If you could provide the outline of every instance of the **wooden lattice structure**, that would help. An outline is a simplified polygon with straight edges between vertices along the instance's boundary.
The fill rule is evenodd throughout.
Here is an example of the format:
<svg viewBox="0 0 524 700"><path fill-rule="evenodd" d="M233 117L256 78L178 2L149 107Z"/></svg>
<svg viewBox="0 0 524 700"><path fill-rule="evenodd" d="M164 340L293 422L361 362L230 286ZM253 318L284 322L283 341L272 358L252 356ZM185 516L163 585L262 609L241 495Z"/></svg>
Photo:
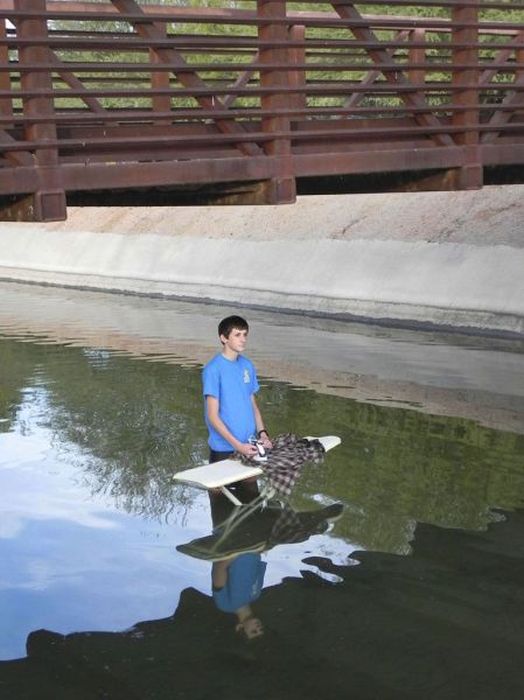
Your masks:
<svg viewBox="0 0 524 700"><path fill-rule="evenodd" d="M433 185L450 189L481 187L486 168L524 164L524 3L519 0L369 0L364 4L343 0L317 0L299 4L272 0L183 4L170 0L156 3L134 0L0 0L0 202L5 216L44 220L65 218L67 193L154 188L195 189L212 184L232 202L293 202L297 179L387 172L431 174Z"/></svg>

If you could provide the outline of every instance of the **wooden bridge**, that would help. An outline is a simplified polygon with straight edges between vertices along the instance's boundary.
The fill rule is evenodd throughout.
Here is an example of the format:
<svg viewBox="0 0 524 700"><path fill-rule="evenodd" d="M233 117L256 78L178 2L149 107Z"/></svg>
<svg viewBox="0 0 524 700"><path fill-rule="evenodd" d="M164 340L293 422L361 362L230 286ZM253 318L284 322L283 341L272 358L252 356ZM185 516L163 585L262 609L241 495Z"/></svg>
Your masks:
<svg viewBox="0 0 524 700"><path fill-rule="evenodd" d="M0 218L50 220L66 218L66 201L90 193L163 193L175 201L183 193L229 203L274 203L294 201L298 184L329 178L368 177L372 174L395 173L405 188L480 188L491 169L508 168L524 173L524 3L519 0L368 0L364 4L345 0L317 0L295 4L281 0L152 1L138 0L0 0Z"/></svg>

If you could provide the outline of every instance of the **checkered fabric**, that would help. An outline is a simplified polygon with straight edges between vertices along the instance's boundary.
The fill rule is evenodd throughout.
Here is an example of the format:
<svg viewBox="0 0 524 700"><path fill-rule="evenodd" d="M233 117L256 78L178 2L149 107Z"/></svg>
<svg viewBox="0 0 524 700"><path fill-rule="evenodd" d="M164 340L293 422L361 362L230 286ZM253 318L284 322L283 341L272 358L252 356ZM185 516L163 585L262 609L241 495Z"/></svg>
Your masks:
<svg viewBox="0 0 524 700"><path fill-rule="evenodd" d="M296 543L306 541L311 535L324 532L328 527L328 522L314 512L296 512L287 505L282 510L272 529L267 548L273 547L279 544Z"/></svg>
<svg viewBox="0 0 524 700"><path fill-rule="evenodd" d="M273 448L267 451L267 462L257 462L241 455L241 462L250 466L254 464L261 467L277 495L285 498L289 497L305 463L311 462L317 464L322 463L325 453L324 446L317 440L307 440L290 433L277 436L273 441Z"/></svg>

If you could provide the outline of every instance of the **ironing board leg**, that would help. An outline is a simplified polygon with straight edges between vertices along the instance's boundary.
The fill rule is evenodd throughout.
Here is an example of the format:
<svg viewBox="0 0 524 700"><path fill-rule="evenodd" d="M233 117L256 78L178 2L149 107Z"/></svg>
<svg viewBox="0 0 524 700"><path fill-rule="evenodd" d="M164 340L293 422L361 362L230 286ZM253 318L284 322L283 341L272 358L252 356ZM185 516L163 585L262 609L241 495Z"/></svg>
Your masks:
<svg viewBox="0 0 524 700"><path fill-rule="evenodd" d="M225 486L221 486L220 489L225 496L235 505L237 506L241 506L242 502L232 493Z"/></svg>

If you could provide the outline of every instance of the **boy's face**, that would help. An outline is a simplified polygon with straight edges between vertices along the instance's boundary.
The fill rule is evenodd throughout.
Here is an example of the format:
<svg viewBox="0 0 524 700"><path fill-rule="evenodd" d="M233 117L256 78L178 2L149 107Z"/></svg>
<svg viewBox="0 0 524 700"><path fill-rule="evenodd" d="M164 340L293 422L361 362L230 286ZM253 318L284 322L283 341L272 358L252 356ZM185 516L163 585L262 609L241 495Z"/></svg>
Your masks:
<svg viewBox="0 0 524 700"><path fill-rule="evenodd" d="M236 353L240 353L244 351L247 342L248 332L247 330L242 330L233 328L228 337L221 335L220 339L224 347L224 350L228 350Z"/></svg>
<svg viewBox="0 0 524 700"><path fill-rule="evenodd" d="M264 634L264 630L262 622L258 618L252 617L244 622L243 626L243 630L245 635L248 640L260 637Z"/></svg>

